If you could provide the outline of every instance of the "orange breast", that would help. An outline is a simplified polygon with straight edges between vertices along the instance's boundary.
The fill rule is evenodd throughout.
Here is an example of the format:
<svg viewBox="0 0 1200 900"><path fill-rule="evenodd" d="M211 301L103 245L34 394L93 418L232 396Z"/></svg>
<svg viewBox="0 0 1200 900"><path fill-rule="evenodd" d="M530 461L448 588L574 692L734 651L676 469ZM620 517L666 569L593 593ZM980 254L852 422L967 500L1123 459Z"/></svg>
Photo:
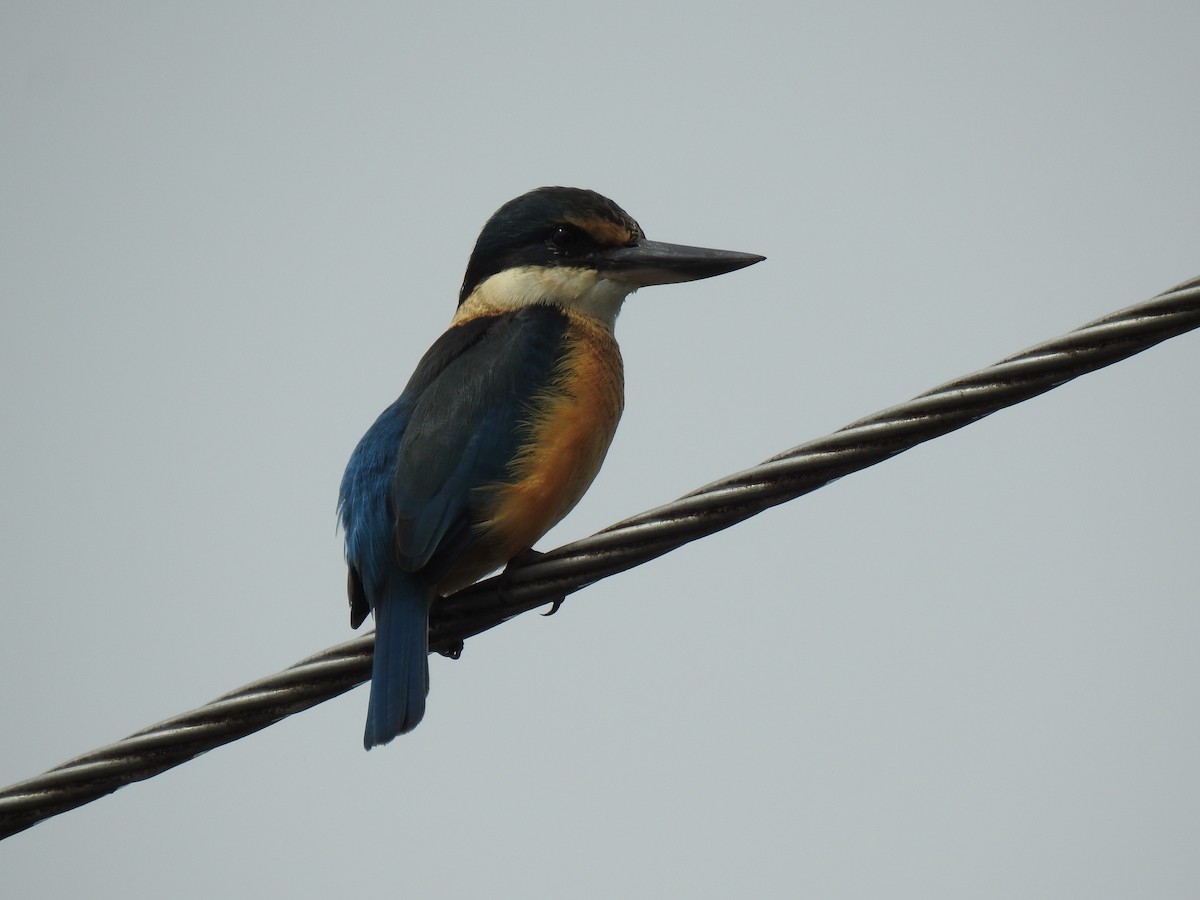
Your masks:
<svg viewBox="0 0 1200 900"><path fill-rule="evenodd" d="M623 366L619 349L610 330L591 317L571 311L566 353L548 388L532 403L531 438L514 460L512 481L498 488L492 513L481 526L487 542L499 550L504 560L530 547L575 506L597 475L609 447L623 409Z"/></svg>

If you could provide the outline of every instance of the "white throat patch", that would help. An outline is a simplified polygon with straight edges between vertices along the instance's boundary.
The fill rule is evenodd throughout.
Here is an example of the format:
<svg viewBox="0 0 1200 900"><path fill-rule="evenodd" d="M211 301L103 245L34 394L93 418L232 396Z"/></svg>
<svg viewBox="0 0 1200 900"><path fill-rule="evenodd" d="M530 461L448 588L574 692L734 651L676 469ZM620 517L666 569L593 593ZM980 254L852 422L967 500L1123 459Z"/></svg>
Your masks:
<svg viewBox="0 0 1200 900"><path fill-rule="evenodd" d="M464 303L464 307L477 302L489 307L507 310L537 304L552 304L584 313L598 320L611 330L625 298L638 287L628 282L619 282L603 277L595 269L583 268L530 266L508 269L489 277L476 287Z"/></svg>

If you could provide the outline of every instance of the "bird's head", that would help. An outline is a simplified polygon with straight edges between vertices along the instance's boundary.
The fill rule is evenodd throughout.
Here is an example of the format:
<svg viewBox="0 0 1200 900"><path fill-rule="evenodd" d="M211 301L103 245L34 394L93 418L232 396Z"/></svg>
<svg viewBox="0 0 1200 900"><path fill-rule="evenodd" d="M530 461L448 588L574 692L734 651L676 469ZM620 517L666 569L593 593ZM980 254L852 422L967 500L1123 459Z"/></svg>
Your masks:
<svg viewBox="0 0 1200 900"><path fill-rule="evenodd" d="M549 303L586 312L611 326L626 296L640 287L696 280L734 271L765 259L759 255L647 241L638 223L610 199L590 190L563 187L541 187L504 204L485 224L469 260L459 300L460 306L474 297L487 306L509 309L536 303Z"/></svg>

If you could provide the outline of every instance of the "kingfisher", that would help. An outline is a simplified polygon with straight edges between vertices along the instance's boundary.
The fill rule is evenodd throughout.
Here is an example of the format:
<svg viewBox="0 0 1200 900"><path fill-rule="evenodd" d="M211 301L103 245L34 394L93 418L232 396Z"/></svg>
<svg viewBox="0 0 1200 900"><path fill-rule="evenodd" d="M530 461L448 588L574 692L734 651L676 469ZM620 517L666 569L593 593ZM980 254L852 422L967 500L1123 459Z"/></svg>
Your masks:
<svg viewBox="0 0 1200 900"><path fill-rule="evenodd" d="M351 624L356 629L372 611L375 624L373 667L364 745L369 750L415 728L424 715L428 690L428 620L432 603L522 556L575 506L596 476L609 447L623 409L623 362L614 334L614 324L625 298L640 287L697 280L735 271L765 259L759 255L648 241L638 223L615 203L592 190L543 186L503 204L484 225L470 257L451 325L423 356L400 396L377 419L354 449L341 482L338 508L345 539Z"/></svg>

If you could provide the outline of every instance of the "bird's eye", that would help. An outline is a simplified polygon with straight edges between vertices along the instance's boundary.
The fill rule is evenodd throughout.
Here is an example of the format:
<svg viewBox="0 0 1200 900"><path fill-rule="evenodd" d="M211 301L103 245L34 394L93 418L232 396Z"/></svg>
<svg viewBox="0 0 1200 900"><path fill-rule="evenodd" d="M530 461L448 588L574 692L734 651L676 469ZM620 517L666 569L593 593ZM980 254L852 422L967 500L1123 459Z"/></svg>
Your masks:
<svg viewBox="0 0 1200 900"><path fill-rule="evenodd" d="M582 242L582 236L579 230L567 225L557 225L551 231L547 241L552 250L559 252L569 252L578 248Z"/></svg>

